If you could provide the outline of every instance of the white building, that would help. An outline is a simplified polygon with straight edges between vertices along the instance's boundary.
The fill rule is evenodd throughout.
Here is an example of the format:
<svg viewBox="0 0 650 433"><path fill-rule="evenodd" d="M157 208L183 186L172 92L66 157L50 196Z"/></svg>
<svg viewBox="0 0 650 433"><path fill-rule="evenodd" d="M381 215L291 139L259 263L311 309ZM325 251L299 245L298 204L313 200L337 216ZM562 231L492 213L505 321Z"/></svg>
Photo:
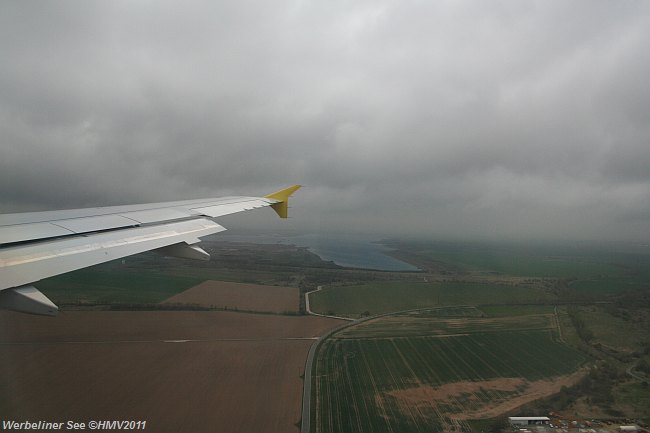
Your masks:
<svg viewBox="0 0 650 433"><path fill-rule="evenodd" d="M509 417L509 421L511 425L517 426L522 425L541 425L550 424L550 418L546 417Z"/></svg>

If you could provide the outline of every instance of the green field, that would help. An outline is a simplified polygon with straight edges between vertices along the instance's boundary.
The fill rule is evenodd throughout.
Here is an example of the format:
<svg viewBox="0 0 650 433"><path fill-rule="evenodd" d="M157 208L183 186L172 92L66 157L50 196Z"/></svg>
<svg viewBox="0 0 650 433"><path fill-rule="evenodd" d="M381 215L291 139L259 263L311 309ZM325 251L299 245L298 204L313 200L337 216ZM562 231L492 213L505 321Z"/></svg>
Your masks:
<svg viewBox="0 0 650 433"><path fill-rule="evenodd" d="M427 309L421 309L413 311L394 314L391 316L412 316L420 318L424 318L428 317L435 318L448 318L455 317L453 318L478 317L483 317L485 314L480 310L473 306L455 306L451 307L438 307Z"/></svg>
<svg viewBox="0 0 650 433"><path fill-rule="evenodd" d="M479 310L489 317L499 317L518 316L534 314L549 314L554 313L555 307L552 305L491 305L489 306L480 306Z"/></svg>
<svg viewBox="0 0 650 433"><path fill-rule="evenodd" d="M483 333L515 330L519 331L528 330L545 330L556 331L557 327L554 314L540 314L523 316L492 318L467 317L453 318L435 318L425 314L421 315L413 313L406 315L394 315L364 322L337 333L338 338L344 338L426 336L441 336L474 333L479 332Z"/></svg>
<svg viewBox="0 0 650 433"><path fill-rule="evenodd" d="M448 252L431 250L419 252L431 259L451 264L465 271L489 271L507 275L527 277L586 278L603 276L607 275L618 276L624 272L619 267L606 263L601 263L589 258L566 256L551 256L521 255L508 252L463 251L457 252Z"/></svg>
<svg viewBox="0 0 650 433"><path fill-rule="evenodd" d="M448 274L460 275L464 274L559 279L570 281L569 288L564 295L572 298L584 300L594 300L600 297L616 295L627 289L650 288L650 252L647 247L626 243L619 244L577 245L545 245L457 243L433 242L388 242L386 243L398 251L398 255L410 258L430 269L444 270Z"/></svg>
<svg viewBox="0 0 650 433"><path fill-rule="evenodd" d="M490 284L451 282L398 282L376 282L360 285L350 286L330 287L310 295L311 310L321 313L332 313L339 315L357 316L365 312L375 314L420 308L455 305L505 303L547 302L554 299L552 295L539 289Z"/></svg>
<svg viewBox="0 0 650 433"><path fill-rule="evenodd" d="M147 305L156 304L172 296L207 280L214 280L276 285L289 285L296 276L295 266L311 264L318 268L331 266L306 250L282 245L260 246L248 244L238 244L205 242L205 246L213 256L213 260L207 262L164 257L155 253L145 253L79 270L39 281L37 285L56 305L110 305L122 308L132 304Z"/></svg>
<svg viewBox="0 0 650 433"><path fill-rule="evenodd" d="M569 284L569 288L576 294L585 295L589 295L593 297L605 296L615 294L629 288L639 287L641 284L636 278L626 277L621 277L617 278L607 278L597 279L579 280L573 281ZM645 283L647 286L647 281Z"/></svg>
<svg viewBox="0 0 650 433"><path fill-rule="evenodd" d="M642 383L632 382L618 386L615 392L617 403L624 405L631 406L635 412L644 416L650 415L648 408L650 408L650 386L644 385Z"/></svg>
<svg viewBox="0 0 650 433"><path fill-rule="evenodd" d="M151 271L137 271L101 268L93 267L65 274L39 281L38 286L55 304L135 304L158 303L203 281L198 278L187 276L167 275Z"/></svg>
<svg viewBox="0 0 650 433"><path fill-rule="evenodd" d="M317 404L313 415L316 432L426 432L454 428L458 431L472 431L468 421L452 421L453 415L470 413L485 405L494 405L517 396L526 391L528 382L574 372L585 360L584 356L555 340L553 332L548 330L530 330L526 331L475 332L463 336L440 338L429 336L394 338L359 338L353 339L331 338L325 341L320 349L316 364L314 384ZM470 383L471 391L460 391L443 399L402 400L395 391L425 388L431 386L435 388L454 382ZM491 388L480 384L495 378L524 378L511 388Z"/></svg>
<svg viewBox="0 0 650 433"><path fill-rule="evenodd" d="M579 315L586 323L589 329L594 335L594 341L623 352L631 353L629 352L643 351L643 344L650 344L650 326L648 325L647 318L643 318L628 314L627 310L612 308L620 316L617 317L606 311L604 306L579 307Z"/></svg>

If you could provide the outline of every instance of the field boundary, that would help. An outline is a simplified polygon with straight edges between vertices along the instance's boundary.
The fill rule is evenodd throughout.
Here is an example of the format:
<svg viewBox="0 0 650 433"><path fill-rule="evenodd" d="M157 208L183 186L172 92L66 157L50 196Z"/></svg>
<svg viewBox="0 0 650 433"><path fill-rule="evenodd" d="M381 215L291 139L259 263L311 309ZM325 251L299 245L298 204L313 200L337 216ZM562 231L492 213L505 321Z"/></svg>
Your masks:
<svg viewBox="0 0 650 433"><path fill-rule="evenodd" d="M314 367L314 358L319 362L324 361L318 357L320 351L326 341L336 341L339 339L335 335L346 329L362 323L386 317L403 315L411 313L424 312L435 310L444 310L450 308L457 308L460 306L444 306L442 307L427 307L384 313L355 320L340 325L328 331L312 344L309 351L307 363L305 369L305 381L303 391L303 407L302 416L301 433L311 433L311 423L313 418L315 423L319 423L318 417L312 418L312 413L311 408L312 400L311 396L312 390L317 388L317 377L312 375L312 371L318 371L318 368ZM449 350L448 355L452 359L465 349L467 344L471 344L476 345L476 342L467 342L463 341L460 347L457 342L453 342L440 343ZM478 392L471 393L477 401L484 400L487 396L495 393L503 397L504 392L496 390L482 390ZM549 328L545 328L546 332L553 331L558 332L557 310L555 309L550 313L544 316L550 316ZM532 372L525 372L515 371L516 375L523 378L526 383L536 380L550 381L545 377L542 379L535 379L526 377ZM319 410L319 395L315 395L314 400L315 410ZM495 335L486 338L494 341L498 332L489 332L485 335ZM395 344L401 345L403 343L396 343L396 338L377 337L378 340L385 339L391 340ZM473 365L465 364L468 370L478 374ZM550 339L564 346L568 346L563 340L553 339L551 336ZM447 419L450 422L454 421L455 417L449 414L442 417ZM427 408L408 409L410 411L414 410L419 413ZM466 305L463 307L480 308L480 305ZM461 404L453 398L450 404L455 405ZM352 338L349 340L368 340L368 338ZM534 375L539 375L537 369L531 373ZM511 370L514 367L503 364ZM413 337L408 337L402 340L406 341ZM578 371L575 371L570 374L575 375ZM526 331L537 331L534 329ZM542 332L545 330L541 329L539 331ZM502 332L508 332L507 329ZM431 410L439 410L435 408ZM485 333L478 333L482 335ZM464 422L460 420L455 421Z"/></svg>
<svg viewBox="0 0 650 433"><path fill-rule="evenodd" d="M311 400L312 378L313 362L318 350L327 338L344 329L364 322L387 316L403 313L432 310L432 307L411 310L407 310L380 314L359 319L355 319L332 316L325 316L315 313L311 313L307 294L322 290L322 286L318 286L316 290L305 293L306 307L306 311L310 314L319 316L346 320L348 322L331 329L321 336L311 345L308 354L305 364L303 389L302 410L301 426L300 433L311 433ZM438 307L442 309L448 307ZM470 308L475 306L466 306Z"/></svg>
<svg viewBox="0 0 650 433"><path fill-rule="evenodd" d="M332 315L327 315L313 312L310 307L310 303L309 296L311 294L322 290L324 286L320 285L315 290L305 293L305 309L307 313L311 315L330 318L343 320L350 321L355 321L356 319L351 318Z"/></svg>

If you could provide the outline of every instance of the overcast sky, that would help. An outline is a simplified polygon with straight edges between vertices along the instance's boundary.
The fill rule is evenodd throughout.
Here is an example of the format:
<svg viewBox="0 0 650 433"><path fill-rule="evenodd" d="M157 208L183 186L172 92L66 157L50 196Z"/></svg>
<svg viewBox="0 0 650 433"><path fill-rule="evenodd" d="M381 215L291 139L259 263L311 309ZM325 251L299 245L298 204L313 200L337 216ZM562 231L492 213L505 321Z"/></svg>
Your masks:
<svg viewBox="0 0 650 433"><path fill-rule="evenodd" d="M476 239L589 239L650 240L650 2L642 1L268 1L4 1L0 3L0 213L230 195L262 195L297 182L308 186L296 194L291 220L278 222L271 213L226 220L232 225L261 225L327 231Z"/></svg>

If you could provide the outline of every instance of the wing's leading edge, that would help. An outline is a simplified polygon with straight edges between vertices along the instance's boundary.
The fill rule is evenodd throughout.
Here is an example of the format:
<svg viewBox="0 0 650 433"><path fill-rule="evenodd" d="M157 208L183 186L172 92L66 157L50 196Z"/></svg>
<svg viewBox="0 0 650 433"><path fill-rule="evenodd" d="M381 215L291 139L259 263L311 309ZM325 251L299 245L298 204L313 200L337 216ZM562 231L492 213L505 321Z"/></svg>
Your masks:
<svg viewBox="0 0 650 433"><path fill-rule="evenodd" d="M71 271L150 250L169 256L209 260L209 254L196 245L203 236L220 232L227 229L208 219L263 207L272 207L281 218L287 218L288 198L302 186L296 185L262 197L229 197L110 207L0 215L0 307L33 314L56 315L59 309L31 284L39 280Z"/></svg>

